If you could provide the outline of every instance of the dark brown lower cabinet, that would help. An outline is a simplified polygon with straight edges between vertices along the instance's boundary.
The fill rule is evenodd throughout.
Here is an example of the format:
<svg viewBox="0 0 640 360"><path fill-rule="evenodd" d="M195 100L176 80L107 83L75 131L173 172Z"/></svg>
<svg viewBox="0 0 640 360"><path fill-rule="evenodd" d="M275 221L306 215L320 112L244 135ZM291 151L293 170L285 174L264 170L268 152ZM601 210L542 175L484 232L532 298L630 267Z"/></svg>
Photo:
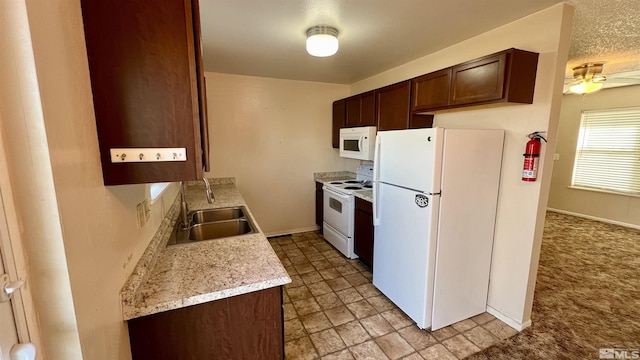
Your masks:
<svg viewBox="0 0 640 360"><path fill-rule="evenodd" d="M373 223L372 204L369 202L356 197L355 200L354 223L354 251L359 257L362 262L372 268L373 262L374 230Z"/></svg>
<svg viewBox="0 0 640 360"><path fill-rule="evenodd" d="M201 304L164 312L129 320L128 324L133 360L147 359L160 360L241 359L284 359L284 336L282 298L282 286L267 289Z"/></svg>
<svg viewBox="0 0 640 360"><path fill-rule="evenodd" d="M315 204L315 213L316 223L320 228L320 230L322 230L323 224L323 189L323 183L319 182L316 181Z"/></svg>

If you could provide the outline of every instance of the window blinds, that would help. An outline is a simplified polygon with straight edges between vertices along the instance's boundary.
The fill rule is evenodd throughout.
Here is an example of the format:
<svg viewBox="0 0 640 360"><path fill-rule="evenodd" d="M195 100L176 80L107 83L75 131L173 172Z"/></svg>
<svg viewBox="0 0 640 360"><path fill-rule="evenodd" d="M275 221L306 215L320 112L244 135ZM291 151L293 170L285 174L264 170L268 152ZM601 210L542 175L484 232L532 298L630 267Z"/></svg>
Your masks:
<svg viewBox="0 0 640 360"><path fill-rule="evenodd" d="M640 107L633 108L586 111L582 113L572 182L572 186L600 189L623 193L640 194Z"/></svg>

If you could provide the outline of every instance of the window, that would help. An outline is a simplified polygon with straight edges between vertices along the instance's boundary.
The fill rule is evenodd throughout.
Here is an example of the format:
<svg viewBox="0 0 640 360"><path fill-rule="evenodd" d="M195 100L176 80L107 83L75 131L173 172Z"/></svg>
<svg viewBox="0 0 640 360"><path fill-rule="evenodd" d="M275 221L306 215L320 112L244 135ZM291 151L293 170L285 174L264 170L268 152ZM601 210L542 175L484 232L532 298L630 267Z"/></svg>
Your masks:
<svg viewBox="0 0 640 360"><path fill-rule="evenodd" d="M159 197L168 187L171 183L166 182L164 183L154 183L150 184L149 191L152 205Z"/></svg>
<svg viewBox="0 0 640 360"><path fill-rule="evenodd" d="M640 107L632 108L586 111L582 113L572 182L572 186L611 191L621 193L640 195Z"/></svg>

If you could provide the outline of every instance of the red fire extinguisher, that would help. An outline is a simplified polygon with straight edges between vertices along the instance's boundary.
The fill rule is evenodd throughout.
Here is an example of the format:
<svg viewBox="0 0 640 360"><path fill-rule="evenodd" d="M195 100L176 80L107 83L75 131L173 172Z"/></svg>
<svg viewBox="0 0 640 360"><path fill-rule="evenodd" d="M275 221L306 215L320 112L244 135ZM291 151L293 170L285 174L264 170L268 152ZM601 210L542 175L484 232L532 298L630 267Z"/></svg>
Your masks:
<svg viewBox="0 0 640 360"><path fill-rule="evenodd" d="M529 140L526 145L525 149L524 158L524 162L522 176L522 181L531 182L535 181L537 177L538 166L541 146L541 139L547 142L547 140L538 132L532 132L534 133L528 134Z"/></svg>

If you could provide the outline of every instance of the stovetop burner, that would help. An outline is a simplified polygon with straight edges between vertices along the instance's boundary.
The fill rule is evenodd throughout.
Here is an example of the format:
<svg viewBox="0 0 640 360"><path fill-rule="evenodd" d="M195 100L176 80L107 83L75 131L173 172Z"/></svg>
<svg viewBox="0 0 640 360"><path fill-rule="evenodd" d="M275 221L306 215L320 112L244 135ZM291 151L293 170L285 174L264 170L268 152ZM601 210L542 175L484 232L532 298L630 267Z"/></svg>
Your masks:
<svg viewBox="0 0 640 360"><path fill-rule="evenodd" d="M366 164L364 165L360 165L356 173L357 177L354 179L334 180L324 184L326 186L335 191L345 193L349 195L355 192L360 191L366 191L372 189L373 168L373 164Z"/></svg>

